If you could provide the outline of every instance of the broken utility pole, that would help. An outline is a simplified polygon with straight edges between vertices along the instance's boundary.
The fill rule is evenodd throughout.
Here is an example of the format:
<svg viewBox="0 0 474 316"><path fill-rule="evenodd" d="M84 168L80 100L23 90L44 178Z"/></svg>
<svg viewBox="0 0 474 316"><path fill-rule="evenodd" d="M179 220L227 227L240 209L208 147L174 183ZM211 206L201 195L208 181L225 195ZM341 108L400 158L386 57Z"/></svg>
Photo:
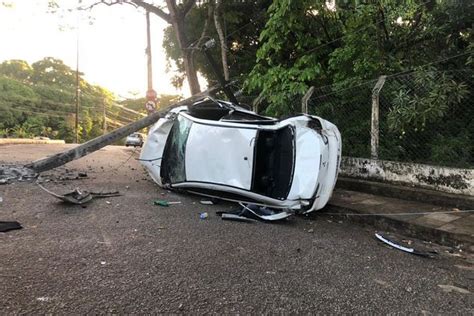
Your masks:
<svg viewBox="0 0 474 316"><path fill-rule="evenodd" d="M58 154L35 161L30 164L24 166L38 173L53 169L69 162L80 158L100 149L128 135L152 124L156 122L172 108L194 102L199 99L204 97L218 90L215 86L205 91L194 95L186 99L172 105L167 109L154 113L135 122L129 124L113 131L105 135L100 136L75 147Z"/></svg>

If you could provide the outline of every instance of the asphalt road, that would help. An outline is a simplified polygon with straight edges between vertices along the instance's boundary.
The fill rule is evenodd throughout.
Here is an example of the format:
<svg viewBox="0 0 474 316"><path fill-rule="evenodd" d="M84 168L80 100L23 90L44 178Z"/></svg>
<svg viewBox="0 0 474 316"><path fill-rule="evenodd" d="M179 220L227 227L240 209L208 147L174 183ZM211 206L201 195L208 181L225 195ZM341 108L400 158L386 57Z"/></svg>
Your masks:
<svg viewBox="0 0 474 316"><path fill-rule="evenodd" d="M123 196L92 201L86 208L64 205L32 183L14 183L0 186L0 220L18 220L25 228L0 234L0 309L2 314L27 314L184 313L188 314L215 313L283 313L394 313L473 314L474 273L472 256L454 251L453 255L443 251L436 259L421 258L386 247L374 239L374 229L324 215L295 218L280 224L227 222L216 216L215 211L232 208L232 204L200 205L198 197L164 191L153 183L135 159L138 154L131 148L110 146L45 176L53 181L44 184L49 190L64 193L77 187L93 191L120 190ZM0 145L0 162L21 163L60 151L66 146L52 145ZM58 180L68 172L86 172L89 178L77 180ZM153 206L152 201L156 198L183 202L169 207ZM198 218L201 211L207 211L210 216L205 221Z"/></svg>

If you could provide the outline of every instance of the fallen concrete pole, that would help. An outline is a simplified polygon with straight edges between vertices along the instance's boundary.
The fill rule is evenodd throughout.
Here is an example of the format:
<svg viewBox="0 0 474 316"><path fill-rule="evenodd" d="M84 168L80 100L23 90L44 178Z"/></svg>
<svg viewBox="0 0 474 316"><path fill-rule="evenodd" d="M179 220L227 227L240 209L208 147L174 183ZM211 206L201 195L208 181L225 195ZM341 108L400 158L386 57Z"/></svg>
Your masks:
<svg viewBox="0 0 474 316"><path fill-rule="evenodd" d="M172 108L191 103L206 96L219 89L215 87L209 89L172 105L165 110L156 112L146 117L115 130L110 133L100 136L69 150L56 154L52 156L40 159L24 166L25 167L33 170L38 173L53 169L69 162L80 158L100 149L126 136L143 128L151 125L157 121Z"/></svg>

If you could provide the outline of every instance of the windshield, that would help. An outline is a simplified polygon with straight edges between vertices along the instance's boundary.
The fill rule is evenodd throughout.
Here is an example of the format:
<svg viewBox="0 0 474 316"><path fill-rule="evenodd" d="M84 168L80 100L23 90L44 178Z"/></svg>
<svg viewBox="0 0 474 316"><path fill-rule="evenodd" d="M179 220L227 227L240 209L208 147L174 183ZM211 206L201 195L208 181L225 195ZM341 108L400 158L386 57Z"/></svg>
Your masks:
<svg viewBox="0 0 474 316"><path fill-rule="evenodd" d="M183 182L186 180L185 165L185 155L186 143L192 123L189 119L179 115L175 121L166 142L162 159L161 170L161 175L163 183L171 184L176 183Z"/></svg>

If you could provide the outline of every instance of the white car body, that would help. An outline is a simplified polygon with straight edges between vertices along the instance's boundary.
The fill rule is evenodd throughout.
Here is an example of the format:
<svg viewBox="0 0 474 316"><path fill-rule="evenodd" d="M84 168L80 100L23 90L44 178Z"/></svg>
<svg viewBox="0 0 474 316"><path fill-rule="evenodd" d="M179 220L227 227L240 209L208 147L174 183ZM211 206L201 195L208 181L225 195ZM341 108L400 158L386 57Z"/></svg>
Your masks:
<svg viewBox="0 0 474 316"><path fill-rule="evenodd" d="M337 177L341 154L341 136L335 125L319 117L306 115L301 115L279 120L263 117L224 101L213 101L223 108L230 109L229 114L219 119L205 119L193 114L186 105L172 110L152 127L141 152L140 160L156 183L166 188L179 189L198 194L237 202L248 203L283 209L291 209L303 214L323 208L331 196ZM245 117L245 119L224 119L232 116Z"/></svg>

